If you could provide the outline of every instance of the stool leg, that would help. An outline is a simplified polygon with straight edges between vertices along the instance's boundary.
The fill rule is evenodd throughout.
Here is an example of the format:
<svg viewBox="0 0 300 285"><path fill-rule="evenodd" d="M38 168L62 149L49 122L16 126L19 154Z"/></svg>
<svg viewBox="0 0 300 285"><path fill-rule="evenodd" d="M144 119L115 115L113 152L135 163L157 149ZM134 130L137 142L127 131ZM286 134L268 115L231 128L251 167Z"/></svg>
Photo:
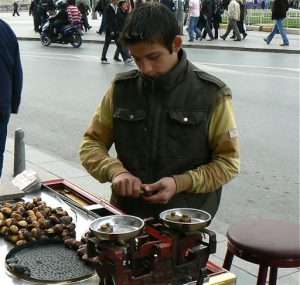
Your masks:
<svg viewBox="0 0 300 285"><path fill-rule="evenodd" d="M266 283L267 274L268 270L268 266L266 265L260 265L259 270L257 281L257 284L255 285L265 285Z"/></svg>
<svg viewBox="0 0 300 285"><path fill-rule="evenodd" d="M277 276L278 268L276 267L271 267L270 270L269 281L269 285L276 285L277 280Z"/></svg>
<svg viewBox="0 0 300 285"><path fill-rule="evenodd" d="M230 270L234 255L232 252L227 249L227 250L224 261L223 266L224 269L229 270Z"/></svg>

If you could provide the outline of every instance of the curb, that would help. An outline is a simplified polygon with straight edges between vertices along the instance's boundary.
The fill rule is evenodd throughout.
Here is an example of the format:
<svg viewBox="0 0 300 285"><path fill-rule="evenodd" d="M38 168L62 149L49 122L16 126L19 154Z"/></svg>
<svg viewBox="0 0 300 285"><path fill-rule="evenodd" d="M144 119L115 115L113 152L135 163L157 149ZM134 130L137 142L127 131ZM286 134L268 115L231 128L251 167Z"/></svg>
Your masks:
<svg viewBox="0 0 300 285"><path fill-rule="evenodd" d="M300 50L283 49L267 48L260 48L256 47L254 48L248 47L228 46L224 46L210 45L200 44L202 45L196 44L197 45L187 43L183 43L183 48L205 49L220 50L244 51L257 52L281 53L286 54L300 54ZM16 37L21 41L40 41L40 39L39 38L31 37ZM83 39L83 43L91 43L104 44L104 40L100 40L86 39L88 40Z"/></svg>

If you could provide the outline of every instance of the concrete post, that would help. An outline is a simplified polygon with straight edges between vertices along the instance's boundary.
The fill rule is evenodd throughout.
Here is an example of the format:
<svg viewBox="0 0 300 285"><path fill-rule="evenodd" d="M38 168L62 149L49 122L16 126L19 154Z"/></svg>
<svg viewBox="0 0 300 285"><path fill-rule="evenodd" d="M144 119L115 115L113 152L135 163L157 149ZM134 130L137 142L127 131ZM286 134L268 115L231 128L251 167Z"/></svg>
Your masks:
<svg viewBox="0 0 300 285"><path fill-rule="evenodd" d="M22 129L19 129L15 130L15 135L14 154L14 173L13 175L14 177L25 170L25 151L24 136L24 132Z"/></svg>

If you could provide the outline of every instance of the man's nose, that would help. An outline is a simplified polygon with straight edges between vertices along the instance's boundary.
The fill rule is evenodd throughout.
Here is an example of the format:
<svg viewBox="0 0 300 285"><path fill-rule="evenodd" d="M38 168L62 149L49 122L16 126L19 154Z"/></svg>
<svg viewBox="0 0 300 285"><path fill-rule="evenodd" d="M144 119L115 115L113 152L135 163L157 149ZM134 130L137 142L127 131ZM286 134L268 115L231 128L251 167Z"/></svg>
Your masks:
<svg viewBox="0 0 300 285"><path fill-rule="evenodd" d="M141 72L145 74L146 75L150 75L152 72L152 64L148 61L143 61L140 66Z"/></svg>

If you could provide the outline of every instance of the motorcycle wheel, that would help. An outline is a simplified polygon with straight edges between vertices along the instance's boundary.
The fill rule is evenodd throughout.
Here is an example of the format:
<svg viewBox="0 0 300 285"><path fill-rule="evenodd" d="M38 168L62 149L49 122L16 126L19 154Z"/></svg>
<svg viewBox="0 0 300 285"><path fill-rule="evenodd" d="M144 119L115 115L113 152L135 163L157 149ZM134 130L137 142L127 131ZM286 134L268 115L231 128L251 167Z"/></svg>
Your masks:
<svg viewBox="0 0 300 285"><path fill-rule="evenodd" d="M51 43L51 41L49 37L42 35L41 34L41 39L40 37L41 43L45 46L49 46Z"/></svg>
<svg viewBox="0 0 300 285"><path fill-rule="evenodd" d="M77 34L73 34L72 37L72 39L70 43L71 43L71 44L74 48L78 48L80 47L82 43L82 39L80 35L76 33Z"/></svg>

